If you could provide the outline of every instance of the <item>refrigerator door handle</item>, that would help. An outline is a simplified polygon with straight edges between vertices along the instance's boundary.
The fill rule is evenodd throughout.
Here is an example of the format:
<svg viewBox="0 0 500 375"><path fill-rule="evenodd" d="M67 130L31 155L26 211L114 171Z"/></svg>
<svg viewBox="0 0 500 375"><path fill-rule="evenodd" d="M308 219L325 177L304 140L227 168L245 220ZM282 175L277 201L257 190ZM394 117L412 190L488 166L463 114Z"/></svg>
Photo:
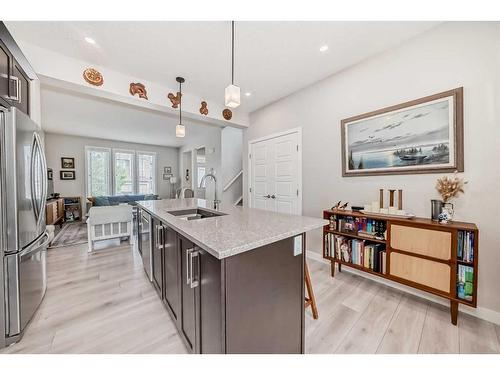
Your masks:
<svg viewBox="0 0 500 375"><path fill-rule="evenodd" d="M30 159L30 173L29 175L30 179L31 195L30 193L33 209L33 210L36 222L38 223L39 219L38 207L36 202L35 193L35 189L36 189L34 176L35 160L35 151L37 143L36 137L34 132L31 148Z"/></svg>
<svg viewBox="0 0 500 375"><path fill-rule="evenodd" d="M50 241L50 237L47 231L45 231L41 238L45 237L45 240L41 243L38 241L32 244L26 248L19 252L19 257L23 257L28 254L34 250L38 249L41 247L45 247Z"/></svg>
<svg viewBox="0 0 500 375"><path fill-rule="evenodd" d="M35 133L35 138L38 146L38 150L39 150L42 163L41 180L42 178L42 195L40 204L39 215L42 219L44 212L47 198L48 190L48 180L46 174L47 168L47 164L45 156L44 151L40 137L38 133Z"/></svg>

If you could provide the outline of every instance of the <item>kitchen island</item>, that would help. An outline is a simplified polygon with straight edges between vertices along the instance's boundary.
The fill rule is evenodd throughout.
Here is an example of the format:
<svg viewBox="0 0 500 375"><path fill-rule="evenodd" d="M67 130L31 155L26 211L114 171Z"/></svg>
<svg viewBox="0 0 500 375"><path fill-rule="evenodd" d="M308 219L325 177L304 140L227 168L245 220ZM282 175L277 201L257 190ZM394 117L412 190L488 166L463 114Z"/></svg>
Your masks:
<svg viewBox="0 0 500 375"><path fill-rule="evenodd" d="M262 210L236 206L222 206L217 210L211 209L209 201L192 198L137 202L140 212L139 245L144 258L150 250L152 282L175 323L179 333L189 350L194 353L304 353L304 266L305 232L326 225L326 220L301 216L280 214Z"/></svg>

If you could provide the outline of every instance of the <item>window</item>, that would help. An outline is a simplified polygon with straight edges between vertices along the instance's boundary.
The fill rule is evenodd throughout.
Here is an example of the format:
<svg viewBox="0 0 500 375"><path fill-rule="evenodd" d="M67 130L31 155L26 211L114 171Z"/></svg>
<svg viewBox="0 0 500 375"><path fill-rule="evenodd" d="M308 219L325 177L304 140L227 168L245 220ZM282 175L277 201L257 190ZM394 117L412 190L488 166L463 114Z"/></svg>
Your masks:
<svg viewBox="0 0 500 375"><path fill-rule="evenodd" d="M139 151L114 149L86 146L86 156L87 196L117 195L138 194L156 194L156 153Z"/></svg>
<svg viewBox="0 0 500 375"><path fill-rule="evenodd" d="M138 194L154 194L156 190L155 184L156 168L156 154L152 153L141 152L137 152L137 160L138 182Z"/></svg>
<svg viewBox="0 0 500 375"><path fill-rule="evenodd" d="M114 158L114 195L120 195L133 194L136 190L134 186L135 178L135 165L134 167L135 152L133 151L113 150Z"/></svg>
<svg viewBox="0 0 500 375"><path fill-rule="evenodd" d="M106 148L86 147L86 165L87 187L87 196L96 196L109 195L111 191L111 180L110 176L111 172L111 167L110 158L111 150Z"/></svg>

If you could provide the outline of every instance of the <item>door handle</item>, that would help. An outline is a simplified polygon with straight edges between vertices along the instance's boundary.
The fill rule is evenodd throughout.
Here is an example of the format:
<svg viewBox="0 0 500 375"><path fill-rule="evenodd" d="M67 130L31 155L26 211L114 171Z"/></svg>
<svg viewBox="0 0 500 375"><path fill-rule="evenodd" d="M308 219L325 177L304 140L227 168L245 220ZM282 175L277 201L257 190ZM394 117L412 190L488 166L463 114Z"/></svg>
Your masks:
<svg viewBox="0 0 500 375"><path fill-rule="evenodd" d="M199 283L199 280L195 280L193 274L193 259L199 257L199 251L193 251L193 250L189 253L189 257L190 275L190 288L194 288L198 287Z"/></svg>
<svg viewBox="0 0 500 375"><path fill-rule="evenodd" d="M274 194L270 197L273 199L277 198L276 197Z"/></svg>
<svg viewBox="0 0 500 375"><path fill-rule="evenodd" d="M270 198L272 197L268 194L269 195L265 195L262 197L266 198Z"/></svg>

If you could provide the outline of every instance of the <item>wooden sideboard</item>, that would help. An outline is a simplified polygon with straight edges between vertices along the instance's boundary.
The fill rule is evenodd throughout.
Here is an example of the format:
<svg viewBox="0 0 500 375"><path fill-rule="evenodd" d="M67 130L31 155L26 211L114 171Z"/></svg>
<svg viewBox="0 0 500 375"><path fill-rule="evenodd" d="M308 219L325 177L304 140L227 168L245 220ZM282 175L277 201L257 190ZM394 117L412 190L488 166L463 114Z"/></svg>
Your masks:
<svg viewBox="0 0 500 375"><path fill-rule="evenodd" d="M451 320L453 324L457 325L458 309L459 303L473 307L477 307L478 253L478 228L474 223L452 222L448 224L441 224L425 218L404 219L383 217L375 214L368 215L353 211L333 210L324 210L323 219L332 220L334 230L327 224L323 230L323 257L331 261L331 274L334 278L335 263L337 263L339 272L344 265L448 299L450 303ZM352 246L357 250L370 244L382 248L383 257L379 257L376 270L366 267L365 263L359 264L358 260L342 256L342 250L336 251L344 245L343 250ZM381 221L385 230L384 234L375 238L367 238L365 231L358 232L357 228L347 231L337 225L352 221L356 223ZM464 241L466 234L467 242L468 260L464 260ZM464 291L458 292L467 283L468 295L464 296ZM467 282L463 281L464 270L468 270ZM384 258L383 271L380 263Z"/></svg>
<svg viewBox="0 0 500 375"><path fill-rule="evenodd" d="M57 199L49 200L46 204L46 225L54 225L58 224L62 226L64 219L64 198L59 198Z"/></svg>

